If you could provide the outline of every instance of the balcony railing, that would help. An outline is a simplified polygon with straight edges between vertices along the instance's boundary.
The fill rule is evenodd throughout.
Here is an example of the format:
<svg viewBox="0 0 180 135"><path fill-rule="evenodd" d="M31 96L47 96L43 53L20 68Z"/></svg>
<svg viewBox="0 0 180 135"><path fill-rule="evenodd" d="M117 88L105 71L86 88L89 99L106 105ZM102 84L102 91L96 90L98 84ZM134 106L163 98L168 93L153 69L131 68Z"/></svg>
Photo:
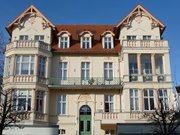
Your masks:
<svg viewBox="0 0 180 135"><path fill-rule="evenodd" d="M61 79L63 78L50 78L48 82L49 87L51 87L58 86L56 87L65 86L93 86L91 87L97 86L101 87L106 86L116 86L120 88L121 87L123 87L123 83L122 83L120 78L116 77L110 79L106 79L101 77L95 77L88 79L86 79L86 80L79 77L69 77L63 80Z"/></svg>
<svg viewBox="0 0 180 135"><path fill-rule="evenodd" d="M49 51L51 50L51 46L48 44L42 41L29 40L19 41L21 40L17 40L12 42L8 44L7 43L6 50L6 51L10 50L14 48L38 48Z"/></svg>
<svg viewBox="0 0 180 135"><path fill-rule="evenodd" d="M122 43L123 47L130 47L145 48L168 48L168 41L162 40L123 40L123 45Z"/></svg>

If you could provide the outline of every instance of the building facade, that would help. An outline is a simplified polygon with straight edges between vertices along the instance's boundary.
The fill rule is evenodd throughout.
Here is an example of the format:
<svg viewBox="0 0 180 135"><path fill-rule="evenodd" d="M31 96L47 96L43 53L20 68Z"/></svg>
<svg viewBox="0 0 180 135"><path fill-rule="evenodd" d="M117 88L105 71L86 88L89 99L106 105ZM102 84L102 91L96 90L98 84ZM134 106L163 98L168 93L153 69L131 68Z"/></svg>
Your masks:
<svg viewBox="0 0 180 135"><path fill-rule="evenodd" d="M17 105L16 110L24 110L29 111L28 119L21 121L25 128L20 130L18 134L30 134L29 131L35 131L37 135L39 130L42 134L41 130L48 131L43 134L56 135L54 134L67 135L103 135L126 134L139 134L138 126L129 130L126 125L130 125L147 123L147 119L143 117L143 112L151 112L158 107L159 100L163 100L163 104L167 108L171 107L172 93L172 85L169 54L169 46L167 40L162 40L162 34L166 26L158 20L145 9L141 5L137 5L131 12L116 25L56 25L50 22L38 9L31 5L19 16L9 24L6 28L10 36L10 42L7 44L5 52L5 59L4 76L3 80L4 90L12 90L15 103ZM10 129L5 132L13 134ZM59 126L57 130L54 125ZM38 130L32 130L34 127Z"/></svg>

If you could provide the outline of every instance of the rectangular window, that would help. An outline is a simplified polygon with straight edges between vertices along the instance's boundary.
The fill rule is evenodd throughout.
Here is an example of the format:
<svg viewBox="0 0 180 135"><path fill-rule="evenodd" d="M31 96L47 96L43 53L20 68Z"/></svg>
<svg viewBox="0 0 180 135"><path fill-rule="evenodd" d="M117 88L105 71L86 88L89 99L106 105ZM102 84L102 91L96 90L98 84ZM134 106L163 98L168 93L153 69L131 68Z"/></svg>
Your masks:
<svg viewBox="0 0 180 135"><path fill-rule="evenodd" d="M163 63L163 55L155 55L155 64L156 70L156 74L160 75L164 74Z"/></svg>
<svg viewBox="0 0 180 135"><path fill-rule="evenodd" d="M154 93L152 89L144 89L144 110L146 111L150 110L154 110Z"/></svg>
<svg viewBox="0 0 180 135"><path fill-rule="evenodd" d="M57 98L57 114L62 115L66 114L66 95L59 95Z"/></svg>
<svg viewBox="0 0 180 135"><path fill-rule="evenodd" d="M130 110L133 111L139 111L139 100L138 89L130 89Z"/></svg>
<svg viewBox="0 0 180 135"><path fill-rule="evenodd" d="M113 95L106 95L104 96L104 100L105 104L104 102L105 106L104 109L105 107L105 112L113 112L114 110L113 99Z"/></svg>
<svg viewBox="0 0 180 135"><path fill-rule="evenodd" d="M67 80L67 62L60 62L59 67L60 65L60 80Z"/></svg>
<svg viewBox="0 0 180 135"><path fill-rule="evenodd" d="M34 56L32 55L17 55L16 60L16 74L19 75L33 75L34 73Z"/></svg>
<svg viewBox="0 0 180 135"><path fill-rule="evenodd" d="M85 36L83 37L82 38L82 48L88 49L89 47L90 49L90 37Z"/></svg>
<svg viewBox="0 0 180 135"><path fill-rule="evenodd" d="M151 36L149 35L143 35L143 40L151 40Z"/></svg>
<svg viewBox="0 0 180 135"><path fill-rule="evenodd" d="M151 61L151 55L149 54L145 54L141 55L141 67L143 75L145 75L148 74L146 75L152 74L152 70Z"/></svg>
<svg viewBox="0 0 180 135"><path fill-rule="evenodd" d="M104 38L104 48L107 49L111 49L112 47L112 37L107 36L105 37Z"/></svg>
<svg viewBox="0 0 180 135"><path fill-rule="evenodd" d="M107 80L113 80L113 63L111 62L104 62L104 79Z"/></svg>
<svg viewBox="0 0 180 135"><path fill-rule="evenodd" d="M127 38L127 40L136 40L136 36L134 35L128 35Z"/></svg>
<svg viewBox="0 0 180 135"><path fill-rule="evenodd" d="M167 110L169 109L168 102L168 94L167 89L159 89L158 92L159 102L162 102L164 109Z"/></svg>
<svg viewBox="0 0 180 135"><path fill-rule="evenodd" d="M38 73L39 77L45 77L46 65L46 57L42 56L39 56L39 68Z"/></svg>
<svg viewBox="0 0 180 135"><path fill-rule="evenodd" d="M21 35L18 37L20 38L18 39L23 41L24 40L28 40L28 35Z"/></svg>
<svg viewBox="0 0 180 135"><path fill-rule="evenodd" d="M44 41L44 35L35 35L34 38L35 41Z"/></svg>
<svg viewBox="0 0 180 135"><path fill-rule="evenodd" d="M63 36L61 37L60 38L60 48L68 48L68 37L66 36L67 37Z"/></svg>
<svg viewBox="0 0 180 135"><path fill-rule="evenodd" d="M81 62L81 80L89 80L90 78L90 62Z"/></svg>
<svg viewBox="0 0 180 135"><path fill-rule="evenodd" d="M129 72L130 76L132 74L138 74L137 61L137 55L135 54L130 54L129 57Z"/></svg>
<svg viewBox="0 0 180 135"><path fill-rule="evenodd" d="M39 112L43 112L44 102L43 104L44 100L44 92L43 91L39 91L35 94L37 94L36 97L36 111Z"/></svg>
<svg viewBox="0 0 180 135"><path fill-rule="evenodd" d="M32 95L31 90L15 90L13 96L13 106L15 111L30 111L31 109L31 97Z"/></svg>

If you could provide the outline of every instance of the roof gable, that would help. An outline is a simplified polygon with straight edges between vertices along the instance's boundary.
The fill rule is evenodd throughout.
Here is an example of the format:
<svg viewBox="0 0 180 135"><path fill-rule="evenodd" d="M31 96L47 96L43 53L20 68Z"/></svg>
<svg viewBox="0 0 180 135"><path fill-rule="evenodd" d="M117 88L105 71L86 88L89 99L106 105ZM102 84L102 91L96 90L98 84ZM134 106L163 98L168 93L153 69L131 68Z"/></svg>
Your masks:
<svg viewBox="0 0 180 135"><path fill-rule="evenodd" d="M124 26L128 26L130 24L131 18L131 17L135 16L133 15L140 16L145 15L146 16L152 20L152 27L157 27L157 25L160 29L162 34L163 30L164 32L165 26L165 25L156 18L142 6L141 5L137 5L128 15L119 22L117 23L119 24L115 25L115 27L119 27L123 25Z"/></svg>
<svg viewBox="0 0 180 135"><path fill-rule="evenodd" d="M41 17L42 18L44 22L43 23L43 27L51 26L51 27L55 28L55 25L48 20L34 5L31 5L24 11L16 18L10 23L6 26L7 31L11 34L12 30L12 27L15 25L19 27L20 27L22 19L26 16L28 15Z"/></svg>

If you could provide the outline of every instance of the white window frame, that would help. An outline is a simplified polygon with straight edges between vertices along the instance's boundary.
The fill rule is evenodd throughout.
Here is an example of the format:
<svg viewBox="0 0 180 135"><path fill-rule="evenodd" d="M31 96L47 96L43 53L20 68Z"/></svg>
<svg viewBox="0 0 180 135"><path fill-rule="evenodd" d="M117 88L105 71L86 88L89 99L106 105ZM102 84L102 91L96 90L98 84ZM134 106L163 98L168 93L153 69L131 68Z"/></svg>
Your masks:
<svg viewBox="0 0 180 135"><path fill-rule="evenodd" d="M28 37L29 39L28 35L19 35L19 40L22 41L29 40Z"/></svg>
<svg viewBox="0 0 180 135"><path fill-rule="evenodd" d="M127 40L137 40L137 36L135 35L127 35Z"/></svg>
<svg viewBox="0 0 180 135"><path fill-rule="evenodd" d="M44 111L44 91L37 91L36 96L36 111L39 112L43 113ZM42 104L42 105L41 106L41 104Z"/></svg>
<svg viewBox="0 0 180 135"><path fill-rule="evenodd" d="M59 72L60 80L67 80L68 78L68 62L59 62Z"/></svg>
<svg viewBox="0 0 180 135"><path fill-rule="evenodd" d="M159 104L161 100L163 105L163 106L165 110L168 110L169 109L169 105L168 102L169 104L168 97L168 90L166 89L158 89L158 94ZM162 91L162 95L159 94L160 91Z"/></svg>
<svg viewBox="0 0 180 135"><path fill-rule="evenodd" d="M45 36L43 35L34 35L34 40L37 41L44 41L45 40Z"/></svg>
<svg viewBox="0 0 180 135"><path fill-rule="evenodd" d="M81 62L81 80L89 80L90 78L90 62ZM82 73L82 72L84 72L84 77ZM84 63L84 68L83 66Z"/></svg>
<svg viewBox="0 0 180 135"><path fill-rule="evenodd" d="M160 75L164 74L164 61L163 56L164 58L163 54L159 54L155 55L155 62L156 74ZM162 59L161 60L159 59L158 58L158 57ZM163 65L158 64L160 63Z"/></svg>
<svg viewBox="0 0 180 135"><path fill-rule="evenodd" d="M143 93L144 107L144 111L154 111L155 109L155 100L154 102L155 98L154 94L155 96L154 91L155 90L151 89L143 89ZM148 99L148 110L145 109L145 99ZM149 99L153 99L153 104L154 108L152 110L151 107L151 100ZM152 91L153 92L153 96L150 96L150 91ZM147 90L147 96L145 96L144 92L146 91L144 90Z"/></svg>
<svg viewBox="0 0 180 135"><path fill-rule="evenodd" d="M70 39L69 35L65 33L66 34L62 34L59 38L59 48L66 49L64 48L69 48L70 44ZM64 45L61 44L62 42L63 44ZM65 39L66 38L68 39Z"/></svg>
<svg viewBox="0 0 180 135"><path fill-rule="evenodd" d="M131 89L129 90L130 93L129 94L130 95L130 109L131 111L139 111L139 90L138 89ZM137 102L137 106L136 106L136 102ZM137 95L136 94L137 93ZM132 102L131 101L132 101ZM131 103L132 103L132 104Z"/></svg>
<svg viewBox="0 0 180 135"><path fill-rule="evenodd" d="M113 62L104 62L104 80L113 80ZM110 67L110 63L112 65L112 67ZM107 76L105 75L107 71ZM105 65L107 64L107 67ZM111 74L112 71L112 74ZM112 75L112 76L111 76Z"/></svg>
<svg viewBox="0 0 180 135"><path fill-rule="evenodd" d="M39 56L39 66L38 69L39 67L38 72L39 77L45 77L46 75L46 57L44 56Z"/></svg>
<svg viewBox="0 0 180 135"><path fill-rule="evenodd" d="M92 48L92 39L90 34L85 34L81 36L81 48L86 49ZM88 44L89 44L89 45L88 46Z"/></svg>
<svg viewBox="0 0 180 135"><path fill-rule="evenodd" d="M114 95L104 95L104 112L114 112ZM108 108L110 109L106 110L106 104L108 104ZM107 101L106 99L107 96ZM112 100L111 101L111 99L112 99ZM111 107L112 107L112 108L111 109Z"/></svg>
<svg viewBox="0 0 180 135"><path fill-rule="evenodd" d="M138 73L138 69L137 56L136 54L129 54L129 74L132 75L137 75ZM132 62L130 58L131 58L131 56L135 57L135 60L137 60Z"/></svg>
<svg viewBox="0 0 180 135"><path fill-rule="evenodd" d="M34 55L17 55L16 60L16 75L33 75L35 71L34 72L35 59ZM23 64L28 64L28 73L26 74L22 73L22 68ZM28 57L28 61L22 61L23 59L23 57ZM33 68L33 73L31 73L31 68ZM19 62L18 60L19 57ZM19 63L19 68L18 66Z"/></svg>
<svg viewBox="0 0 180 135"><path fill-rule="evenodd" d="M30 90L15 90L13 94L14 110L17 111L31 111L31 106L32 98L31 100L32 96L32 91ZM25 99L25 103L22 103L26 105L24 107L26 108L23 108L23 106L20 107L19 104L19 99ZM30 103L28 102L30 99ZM24 96L22 96L23 94ZM25 92L25 95L24 94Z"/></svg>
<svg viewBox="0 0 180 135"><path fill-rule="evenodd" d="M104 49L110 49L114 48L114 43L112 34L107 34L103 36L102 40L102 44ZM106 45L107 43L107 47Z"/></svg>
<svg viewBox="0 0 180 135"><path fill-rule="evenodd" d="M66 115L67 111L66 113L67 103L67 96L65 95L58 95L57 98L57 115ZM66 104L65 105L65 106L62 105ZM65 101L64 99L65 97ZM64 109L64 107L65 107L65 108Z"/></svg>
<svg viewBox="0 0 180 135"><path fill-rule="evenodd" d="M142 54L141 57L141 73L144 75L152 75L152 69L151 56L150 54Z"/></svg>

